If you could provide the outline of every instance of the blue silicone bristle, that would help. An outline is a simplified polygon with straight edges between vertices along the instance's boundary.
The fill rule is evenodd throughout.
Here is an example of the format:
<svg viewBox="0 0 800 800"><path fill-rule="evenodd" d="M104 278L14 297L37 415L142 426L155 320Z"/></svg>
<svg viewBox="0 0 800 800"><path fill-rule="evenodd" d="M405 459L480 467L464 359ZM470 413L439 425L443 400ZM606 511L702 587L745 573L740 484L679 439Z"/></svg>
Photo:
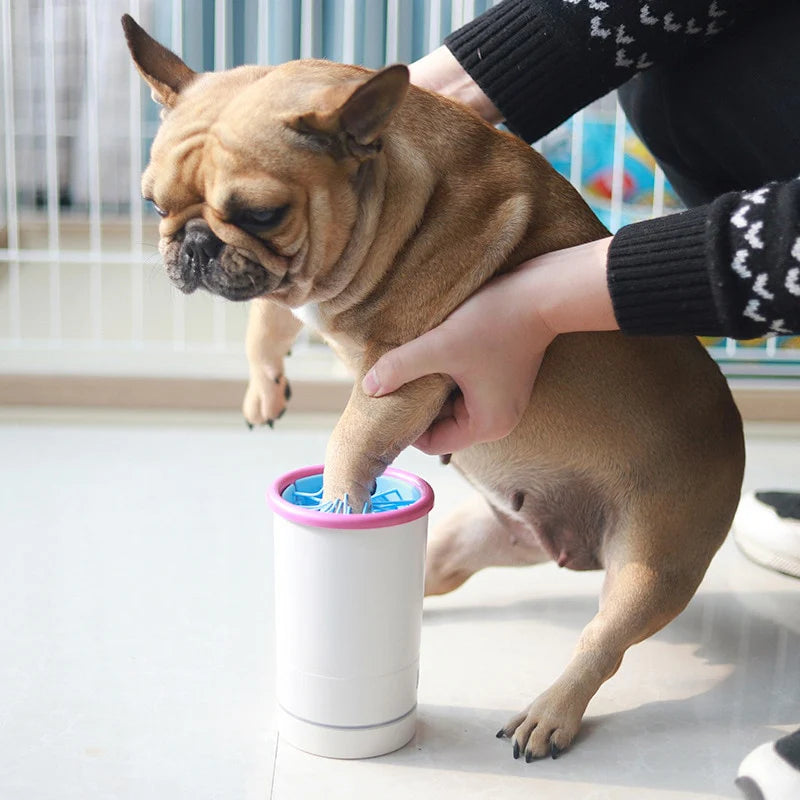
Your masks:
<svg viewBox="0 0 800 800"><path fill-rule="evenodd" d="M292 499L292 502L296 505L306 507L320 507L322 495L323 491L322 488L313 492L304 492L299 490L295 487Z"/></svg>
<svg viewBox="0 0 800 800"><path fill-rule="evenodd" d="M382 492L373 494L371 500L373 511L388 511L406 507L414 502L414 499L407 499L403 498L399 491L395 488Z"/></svg>
<svg viewBox="0 0 800 800"><path fill-rule="evenodd" d="M352 507L347 492L342 498L322 503L322 475L316 475L307 477L289 485L282 493L283 498L296 505L326 513L347 514L356 513ZM363 504L360 514L379 513L401 509L411 505L419 499L420 494L417 488L397 479L381 476L376 481L376 486L369 500Z"/></svg>

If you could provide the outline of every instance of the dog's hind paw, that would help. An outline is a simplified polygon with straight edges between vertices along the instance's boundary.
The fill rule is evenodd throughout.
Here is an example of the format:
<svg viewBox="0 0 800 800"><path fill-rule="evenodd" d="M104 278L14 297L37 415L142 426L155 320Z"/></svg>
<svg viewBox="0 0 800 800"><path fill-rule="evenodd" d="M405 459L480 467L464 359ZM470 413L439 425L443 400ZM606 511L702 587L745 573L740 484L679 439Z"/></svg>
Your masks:
<svg viewBox="0 0 800 800"><path fill-rule="evenodd" d="M544 693L525 710L510 720L497 734L498 738L510 737L512 745L512 753L515 759L524 754L527 764L537 759L549 757L556 759L570 746L580 727L583 711L567 698L563 701L557 700L557 692L552 689Z"/></svg>

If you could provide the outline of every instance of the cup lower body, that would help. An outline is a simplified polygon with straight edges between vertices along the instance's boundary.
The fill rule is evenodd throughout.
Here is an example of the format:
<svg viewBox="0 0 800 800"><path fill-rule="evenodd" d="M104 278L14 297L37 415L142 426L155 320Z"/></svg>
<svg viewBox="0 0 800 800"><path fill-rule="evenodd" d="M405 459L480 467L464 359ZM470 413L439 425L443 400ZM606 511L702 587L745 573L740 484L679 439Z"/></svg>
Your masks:
<svg viewBox="0 0 800 800"><path fill-rule="evenodd" d="M281 738L300 750L323 757L342 759L358 759L379 756L398 750L407 744L415 734L417 711L416 706L402 717L386 723L366 726L347 727L319 724L295 716L280 705L278 711L278 728Z"/></svg>

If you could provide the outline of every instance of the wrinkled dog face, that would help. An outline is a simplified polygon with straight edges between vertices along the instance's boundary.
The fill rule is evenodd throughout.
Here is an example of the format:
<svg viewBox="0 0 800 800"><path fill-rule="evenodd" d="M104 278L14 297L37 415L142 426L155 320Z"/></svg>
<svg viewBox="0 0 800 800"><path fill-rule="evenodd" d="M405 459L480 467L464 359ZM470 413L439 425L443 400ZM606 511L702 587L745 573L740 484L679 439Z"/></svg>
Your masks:
<svg viewBox="0 0 800 800"><path fill-rule="evenodd" d="M293 306L309 301L322 284L330 294L335 278L335 265L346 245L358 214L357 175L362 164L380 153L379 135L405 94L409 79L405 67L393 67L375 74L360 68L315 61L296 61L276 67L241 67L221 73L194 74L180 59L152 39L127 15L122 22L135 65L165 109L142 181L143 194L161 217L159 246L170 280L187 294L200 287L231 300L245 300L271 293Z"/></svg>
<svg viewBox="0 0 800 800"><path fill-rule="evenodd" d="M356 199L350 182L341 175L343 165L310 149L293 127L285 86L298 86L281 78L281 69L244 68L223 73L198 76L169 110L156 137L142 183L144 196L152 201L160 216L160 249L170 279L185 293L201 287L231 300L245 300L279 290L289 291L295 284L312 285L315 272L340 254L355 217ZM311 240L323 248L310 253Z"/></svg>
<svg viewBox="0 0 800 800"><path fill-rule="evenodd" d="M145 192L146 197L152 196L154 208L162 217L159 248L168 276L181 291L189 294L199 287L230 300L245 300L274 291L288 278L289 259L272 241L289 215L290 204L271 205L272 200L252 206L240 204L235 196L218 205L202 200L191 202L188 207L180 208L169 202L159 205L155 198L159 196L156 188Z"/></svg>
<svg viewBox="0 0 800 800"><path fill-rule="evenodd" d="M291 159L292 149L280 158L275 157L287 148L281 140L281 126L264 119L268 114L247 113L242 107L247 96L261 91L266 71L246 68L239 74L199 75L166 116L153 144L150 161L142 180L143 193L161 217L159 247L169 277L180 290L189 293L200 287L231 300L244 300L272 292L291 280L292 267L300 268L308 234L307 209L296 157Z"/></svg>

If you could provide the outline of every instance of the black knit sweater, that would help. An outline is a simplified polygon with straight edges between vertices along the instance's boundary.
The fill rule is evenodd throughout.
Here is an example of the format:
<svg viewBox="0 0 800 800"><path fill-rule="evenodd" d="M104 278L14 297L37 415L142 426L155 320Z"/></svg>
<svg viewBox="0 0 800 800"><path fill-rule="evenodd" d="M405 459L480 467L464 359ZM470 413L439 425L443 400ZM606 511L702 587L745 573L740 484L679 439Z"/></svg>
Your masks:
<svg viewBox="0 0 800 800"><path fill-rule="evenodd" d="M535 141L585 105L654 65L665 66L711 47L770 7L770 0L636 0L505 0L445 39L446 45L505 117L507 126L527 141ZM651 334L681 333L749 338L767 334L800 333L800 179L769 184L755 191L727 193L709 204L679 214L629 225L617 231L608 256L608 280L617 320L625 332Z"/></svg>

